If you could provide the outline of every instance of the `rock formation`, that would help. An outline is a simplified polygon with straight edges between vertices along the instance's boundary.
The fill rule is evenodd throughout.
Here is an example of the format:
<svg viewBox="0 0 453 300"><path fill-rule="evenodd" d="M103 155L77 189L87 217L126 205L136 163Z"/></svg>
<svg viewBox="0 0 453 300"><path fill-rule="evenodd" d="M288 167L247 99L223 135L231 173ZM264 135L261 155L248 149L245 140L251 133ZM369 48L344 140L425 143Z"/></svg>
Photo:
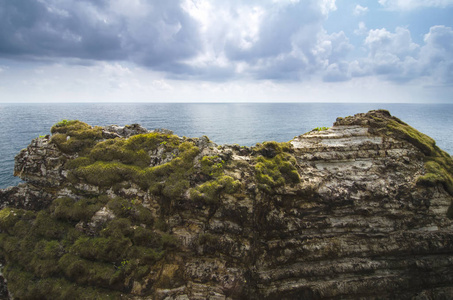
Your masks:
<svg viewBox="0 0 453 300"><path fill-rule="evenodd" d="M36 139L16 156L15 174L26 182L0 191L0 251L3 271L10 297L17 299L343 299L453 299L453 231L450 206L453 199L453 162L451 156L439 149L433 140L382 110L338 119L330 129L318 128L286 143L266 142L249 148L236 145L216 145L207 138L180 138L165 130L149 131L138 125L93 127L78 121L62 121L51 128L52 135Z"/></svg>

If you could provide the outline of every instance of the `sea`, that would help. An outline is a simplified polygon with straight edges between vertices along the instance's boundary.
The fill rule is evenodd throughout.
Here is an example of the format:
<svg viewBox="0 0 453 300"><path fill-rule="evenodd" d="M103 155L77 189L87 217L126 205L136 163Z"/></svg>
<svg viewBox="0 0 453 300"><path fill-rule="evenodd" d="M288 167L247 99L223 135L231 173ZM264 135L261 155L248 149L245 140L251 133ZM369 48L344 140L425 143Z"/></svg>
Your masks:
<svg viewBox="0 0 453 300"><path fill-rule="evenodd" d="M164 128L169 129L179 136L198 137L205 135L218 144L238 144L242 146L251 146L264 141L288 141L317 127L331 127L337 117L344 117L376 109L387 109L393 115L420 131L434 138L438 146L453 155L453 104L407 104L385 103L58 103L42 103L24 104L0 103L0 188L16 185L22 180L13 177L14 157L36 137L49 134L52 125L63 119L72 120L77 119L92 125L123 125L137 123L148 129Z"/></svg>

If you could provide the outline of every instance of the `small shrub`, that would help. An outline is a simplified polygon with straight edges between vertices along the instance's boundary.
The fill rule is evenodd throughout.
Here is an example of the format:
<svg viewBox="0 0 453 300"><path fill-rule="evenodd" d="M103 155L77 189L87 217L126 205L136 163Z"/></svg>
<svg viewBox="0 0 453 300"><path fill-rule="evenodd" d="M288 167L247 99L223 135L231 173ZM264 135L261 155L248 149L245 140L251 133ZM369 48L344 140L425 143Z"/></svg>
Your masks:
<svg viewBox="0 0 453 300"><path fill-rule="evenodd" d="M261 189L267 192L271 193L273 189L281 186L288 183L299 183L300 179L299 175L295 167L296 162L294 158L288 154L284 153L281 153L271 158L266 158L262 156L257 158L257 162L255 166L255 175Z"/></svg>
<svg viewBox="0 0 453 300"><path fill-rule="evenodd" d="M117 270L112 264L89 261L72 254L66 254L59 260L58 264L66 276L77 283L83 285L88 285L101 287L121 290L125 289L123 285L117 282L111 282L111 278L116 278L115 274Z"/></svg>
<svg viewBox="0 0 453 300"><path fill-rule="evenodd" d="M123 239L121 238L125 237L131 237L133 233L132 225L131 221L127 218L121 217L113 219L109 222L105 228L101 230L100 234L102 237Z"/></svg>
<svg viewBox="0 0 453 300"><path fill-rule="evenodd" d="M52 126L51 131L52 135L51 141L57 145L57 146L62 152L71 154L82 151L95 145L98 140L102 139L102 127L92 127L87 124L77 120L72 120L70 121L64 120Z"/></svg>
<svg viewBox="0 0 453 300"><path fill-rule="evenodd" d="M129 257L134 260L138 260L137 265L142 265L140 266L147 265L152 265L163 257L164 251L159 251L155 249L146 247L138 246L134 246L129 249L128 256Z"/></svg>
<svg viewBox="0 0 453 300"><path fill-rule="evenodd" d="M162 247L162 245L161 236L151 230L137 226L133 231L132 241L134 245L157 249Z"/></svg>
<svg viewBox="0 0 453 300"><path fill-rule="evenodd" d="M58 260L56 259L41 259L35 256L31 261L28 267L28 268L32 270L34 275L40 278L42 278L54 276L59 274L60 273L60 269L58 265Z"/></svg>
<svg viewBox="0 0 453 300"><path fill-rule="evenodd" d="M66 168L70 170L75 169L81 167L85 167L95 162L90 158L88 157L77 157L77 158L70 160L67 161L65 165Z"/></svg>
<svg viewBox="0 0 453 300"><path fill-rule="evenodd" d="M215 177L220 176L223 172L225 161L220 158L221 157L215 156L205 156L200 160L201 168L201 172L208 176Z"/></svg>
<svg viewBox="0 0 453 300"><path fill-rule="evenodd" d="M426 170L426 174L418 178L417 183L419 185L430 186L434 186L438 184L442 184L447 191L453 196L453 164L450 160L439 157L435 158L431 158L426 162L424 166Z"/></svg>
<svg viewBox="0 0 453 300"><path fill-rule="evenodd" d="M188 189L190 185L188 180L181 179L179 174L172 173L169 177L165 182L162 191L162 195L170 199L177 199L181 197L185 191L186 190Z"/></svg>
<svg viewBox="0 0 453 300"><path fill-rule="evenodd" d="M126 147L126 140L120 139L114 139L97 143L91 150L89 154L90 159L94 161L115 161L120 162L124 164L138 166L142 168L149 166L150 161L150 157L144 149L137 150L135 151L131 150Z"/></svg>
<svg viewBox="0 0 453 300"><path fill-rule="evenodd" d="M46 211L41 211L37 213L33 228L34 233L47 239L62 239L70 227L70 224L53 219Z"/></svg>
<svg viewBox="0 0 453 300"><path fill-rule="evenodd" d="M25 210L20 209L8 208L8 207L1 210L0 211L0 229L3 231L10 232L17 223L18 222L23 219L25 220L29 220L35 218L34 214Z"/></svg>
<svg viewBox="0 0 453 300"><path fill-rule="evenodd" d="M87 237L82 237L77 240L71 248L71 253L86 259L106 262L117 263L121 261L126 258L127 249L131 246L131 240L125 237L121 238L117 236L109 237L97 237L93 238Z"/></svg>
<svg viewBox="0 0 453 300"><path fill-rule="evenodd" d="M140 170L136 167L127 165L117 162L105 162L99 161L92 164L84 167L80 167L73 171L73 174L91 184L99 186L108 187L112 186L116 183L124 181L133 181L140 175Z"/></svg>
<svg viewBox="0 0 453 300"><path fill-rule="evenodd" d="M54 200L50 207L50 211L53 216L58 219L76 222L83 221L87 221L91 219L95 212L96 212L105 204L101 201L97 201L97 198L89 199L85 198L77 201L68 197L58 198L59 199Z"/></svg>
<svg viewBox="0 0 453 300"><path fill-rule="evenodd" d="M180 142L179 138L175 135L168 133L151 132L147 134L142 134L133 136L126 140L125 147L129 150L134 151L138 151L143 150L148 151L157 149L161 145L166 147L167 149L171 149L179 147Z"/></svg>
<svg viewBox="0 0 453 300"><path fill-rule="evenodd" d="M64 249L62 245L56 240L51 240L49 241L45 240L41 240L37 242L33 251L36 256L42 259L53 259L61 257L64 251Z"/></svg>
<svg viewBox="0 0 453 300"><path fill-rule="evenodd" d="M220 177L215 180L209 181L202 184L197 187L190 190L190 195L191 199L200 201L200 200L208 204L216 204L220 201L220 197L222 193L228 194L232 194L236 192L240 187L240 182L234 179L230 176L225 175Z"/></svg>

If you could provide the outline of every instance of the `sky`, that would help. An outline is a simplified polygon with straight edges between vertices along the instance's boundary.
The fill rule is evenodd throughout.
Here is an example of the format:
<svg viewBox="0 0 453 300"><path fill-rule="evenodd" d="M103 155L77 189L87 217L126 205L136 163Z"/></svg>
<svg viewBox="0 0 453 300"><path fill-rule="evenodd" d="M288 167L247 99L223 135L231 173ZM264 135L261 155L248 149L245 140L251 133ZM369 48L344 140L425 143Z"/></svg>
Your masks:
<svg viewBox="0 0 453 300"><path fill-rule="evenodd" d="M453 103L453 0L182 0L0 0L0 102L18 103L23 102L366 102Z"/></svg>

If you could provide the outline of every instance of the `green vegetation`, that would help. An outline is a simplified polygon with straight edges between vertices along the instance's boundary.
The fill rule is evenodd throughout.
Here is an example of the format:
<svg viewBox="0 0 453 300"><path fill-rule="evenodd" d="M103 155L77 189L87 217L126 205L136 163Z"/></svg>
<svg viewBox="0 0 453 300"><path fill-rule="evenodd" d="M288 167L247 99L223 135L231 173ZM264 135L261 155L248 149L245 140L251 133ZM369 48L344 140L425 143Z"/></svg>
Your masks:
<svg viewBox="0 0 453 300"><path fill-rule="evenodd" d="M153 229L154 220L150 211L142 205L139 200L129 200L102 196L93 198L84 198L77 200L67 197L55 199L48 209L37 212L7 208L0 211L0 253L7 263L4 272L10 290L16 298L33 299L47 298L56 299L80 297L87 299L114 299L120 297L120 292L128 292L131 288L130 282L141 279L149 273L151 269L163 256L166 252L178 246L178 240L173 236ZM87 224L95 213L105 205L115 213L116 217L105 221L101 226L93 227L85 232L76 224Z"/></svg>
<svg viewBox="0 0 453 300"><path fill-rule="evenodd" d="M67 159L65 167L69 171L68 179L75 183L83 182L100 187L100 194L90 196L86 193L84 198L61 197L54 200L47 209L37 212L6 208L0 211L0 254L6 261L4 272L11 292L19 299L51 298L56 299L70 298L101 299L118 299L121 292L130 292L133 282L141 279L160 267L167 252L177 250L180 242L172 235L164 231L168 228L164 216L176 201L189 193L193 199L212 206L220 203L222 195L236 193L240 188L240 183L224 173L228 163L225 159L214 155L200 158L197 165L195 159L201 152L192 140L179 138L168 132L156 132L136 135L126 139L103 139L101 127L92 127L80 121L63 120L52 127L52 140L63 153L77 155ZM122 187L129 188L134 184L150 193L161 206L160 216L156 219L151 211L142 204L143 199L133 198L110 197L102 193L111 188L118 192ZM112 216L92 222L94 216L100 209L111 212ZM157 286L166 286L166 282L157 282ZM177 273L176 266L173 271Z"/></svg>
<svg viewBox="0 0 453 300"><path fill-rule="evenodd" d="M73 154L77 152L80 152L88 148L93 146L96 142L102 138L102 131L101 127L92 127L87 124L77 120L63 120L51 127L51 132L53 135L51 141L56 144L59 149L64 153Z"/></svg>
<svg viewBox="0 0 453 300"><path fill-rule="evenodd" d="M300 182L300 178L296 168L296 159L290 154L292 145L288 143L266 142L258 145L254 149L255 152L262 155L257 157L254 169L259 188L268 193L273 193L274 189L287 184L294 184Z"/></svg>
<svg viewBox="0 0 453 300"><path fill-rule="evenodd" d="M391 135L397 138L401 138L408 141L421 150L424 154L428 156L437 155L441 151L436 145L434 140L428 136L420 132L403 122L396 118L393 120L389 120L387 125L388 131L389 129Z"/></svg>
<svg viewBox="0 0 453 300"><path fill-rule="evenodd" d="M240 186L240 182L227 175L224 175L212 180L204 183L190 190L190 196L192 200L202 201L207 204L218 204L220 200L220 196L223 194L233 194L239 190Z"/></svg>
<svg viewBox="0 0 453 300"><path fill-rule="evenodd" d="M91 198L87 198L81 199L77 201L71 198L67 197L59 198L53 201L52 205L50 207L50 212L53 217L59 220L64 220L76 222L83 221L89 221L95 212L99 210L106 202L109 198L105 197Z"/></svg>
<svg viewBox="0 0 453 300"><path fill-rule="evenodd" d="M328 127L317 127L312 130L313 131L322 131L327 130L330 128Z"/></svg>
<svg viewBox="0 0 453 300"><path fill-rule="evenodd" d="M426 159L425 166L426 174L418 178L417 184L427 186L434 186L438 184L442 184L446 191L453 195L453 162L451 158L447 157L427 157Z"/></svg>
<svg viewBox="0 0 453 300"><path fill-rule="evenodd" d="M141 171L138 167L127 165L117 162L109 162L97 161L92 164L84 166L80 166L72 171L73 178L71 178L77 182L80 178L87 182L94 185L104 187L108 187L112 186L116 183L124 181L137 181L139 176L141 175Z"/></svg>
<svg viewBox="0 0 453 300"><path fill-rule="evenodd" d="M14 297L17 299L101 299L103 300L120 299L121 295L119 292L106 290L102 288L95 288L87 286L78 286L64 278L53 277L36 279L32 273L16 268L10 268L6 267L5 272L8 279L8 289L14 292Z"/></svg>
<svg viewBox="0 0 453 300"><path fill-rule="evenodd" d="M434 140L428 136L418 131L397 118L391 116L389 112L385 110L379 110L369 113L373 122L370 123L371 130L384 136L389 136L398 139L406 140L424 153L425 167L426 173L417 179L417 185L424 186L434 186L441 184L450 195L453 195L453 161L450 155L438 148ZM453 219L453 203L449 209L448 216Z"/></svg>
<svg viewBox="0 0 453 300"><path fill-rule="evenodd" d="M107 207L112 210L117 217L127 218L131 220L132 222L140 224L150 225L150 226L154 224L154 219L151 212L146 208L142 204L140 200L128 200L118 197L112 199L107 203Z"/></svg>
<svg viewBox="0 0 453 300"><path fill-rule="evenodd" d="M167 133L154 132L146 134L135 135L127 139L112 139L95 143L88 147L84 147L81 156L67 162L66 166L71 172L69 179L75 182L85 181L90 184L107 188L123 182L130 182L135 183L145 190L149 189L151 193L169 198L179 198L184 191L190 187L187 179L193 172L193 160L200 150L191 142L183 142L177 136ZM64 125L52 127L52 132L58 132L57 134L72 132L75 138L70 138L67 142L71 141L78 142L78 130L86 130L85 126L80 121L68 121ZM159 147L164 147L164 156L172 158L169 162L153 167L151 163L150 153L154 151ZM66 147L67 153L79 152L79 148L73 149L67 149L70 145L60 142L59 147ZM73 125L74 129L67 129Z"/></svg>
<svg viewBox="0 0 453 300"><path fill-rule="evenodd" d="M205 175L206 182L192 188L189 192L193 199L200 200L210 204L219 203L221 193L233 193L238 189L239 183L229 176L224 176L224 170L226 163L223 159L217 156L205 156L200 159L200 170L194 170L194 159L201 151L190 141L183 141L173 134L158 132L136 135L126 139L112 139L98 142L90 148L84 148L82 155L66 163L66 167L71 170L69 179L75 182L85 181L90 184L106 188L119 185L123 182L135 183L152 194L162 198L168 203L183 196L186 191L191 188L190 178L198 171ZM74 136L79 136L74 131L87 129L82 123L77 121L68 121L52 127L52 131L61 134L71 131ZM163 149L162 158L171 158L168 162L152 167L150 153L159 149ZM115 205L111 202L107 205L114 210L115 214L122 215L119 211L115 211ZM280 152L282 145L288 149L288 145L276 144Z"/></svg>
<svg viewBox="0 0 453 300"><path fill-rule="evenodd" d="M225 161L218 156L203 156L201 160L201 172L205 174L212 177L220 176L223 172L224 164L225 166Z"/></svg>
<svg viewBox="0 0 453 300"><path fill-rule="evenodd" d="M274 141L270 141L268 142L260 143L256 145L256 146L252 148L253 152L261 155L268 158L271 158L277 155L277 154L285 152L290 153L292 150L292 146L290 142L286 142L280 143Z"/></svg>
<svg viewBox="0 0 453 300"><path fill-rule="evenodd" d="M216 155L212 156L203 156L200 161L201 168L200 172L208 178L209 180L190 189L189 192L190 198L195 201L200 201L205 204L215 206L220 204L222 195L235 193L241 188L241 183L232 177L225 174L225 169L229 164L222 158Z"/></svg>
<svg viewBox="0 0 453 300"><path fill-rule="evenodd" d="M69 125L70 125L72 124L70 123L75 121L70 121L66 119L64 119L60 121L55 124L54 125L55 128L65 127Z"/></svg>
<svg viewBox="0 0 453 300"><path fill-rule="evenodd" d="M170 201L180 198L192 186L189 179L195 174L194 159L201 151L190 141L185 141L168 132L155 132L136 135L126 139L111 139L103 141L96 141L101 136L96 134L92 144L85 143L87 132L97 132L98 128L93 128L79 121L71 121L63 120L52 127L53 141L63 150L67 153L80 152L79 157L66 162L66 166L70 171L69 179L74 182L83 181L104 188L118 186L124 182L135 183L152 194ZM223 176L226 163L223 159L217 156L205 156L200 159L200 172L205 175L204 179L209 181L193 189L192 194L196 198L210 203L218 202L220 193L224 191L232 192L238 184L231 177ZM151 154L159 148L160 157L169 161L153 166ZM77 145L83 140L83 148Z"/></svg>
<svg viewBox="0 0 453 300"><path fill-rule="evenodd" d="M294 158L292 156L281 153L272 158L268 159L261 156L257 158L257 162L255 166L255 170L256 178L259 184L259 187L269 193L272 193L273 189L281 186L285 184L295 183L299 183L300 181L299 175L295 167L296 163Z"/></svg>
<svg viewBox="0 0 453 300"><path fill-rule="evenodd" d="M388 111L384 110L379 110L368 113L374 122L368 123L373 132L380 134L384 136L389 136L398 139L402 139L407 141L422 151L426 156L437 156L441 151L435 144L435 140L413 128L396 117L392 117ZM353 117L349 117L345 119L352 118Z"/></svg>
<svg viewBox="0 0 453 300"><path fill-rule="evenodd" d="M391 117L389 112L384 110L378 110L370 117L375 121L370 125L376 132L384 135L393 137L397 139L402 139L407 141L422 151L425 155L425 166L426 174L418 178L417 184L425 186L434 186L441 183L447 191L453 196L453 161L448 153L445 152L438 148L434 140L428 136L418 131L395 117Z"/></svg>

